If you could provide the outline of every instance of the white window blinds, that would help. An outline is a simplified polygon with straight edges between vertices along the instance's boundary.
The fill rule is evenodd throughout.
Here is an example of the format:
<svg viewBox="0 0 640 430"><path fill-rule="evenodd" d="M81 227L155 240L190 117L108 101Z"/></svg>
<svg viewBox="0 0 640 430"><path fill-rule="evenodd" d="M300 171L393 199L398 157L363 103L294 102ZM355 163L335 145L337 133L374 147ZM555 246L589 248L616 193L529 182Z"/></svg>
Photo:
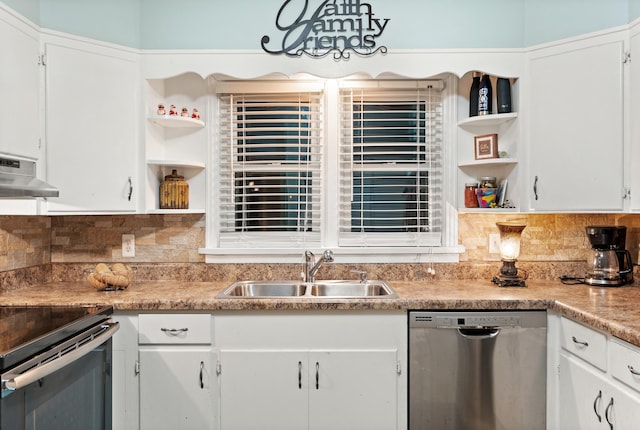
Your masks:
<svg viewBox="0 0 640 430"><path fill-rule="evenodd" d="M443 182L443 118L442 81L430 82L415 82L398 84L380 84L352 86L340 90L340 173L339 246L440 246L442 240Z"/></svg>
<svg viewBox="0 0 640 430"><path fill-rule="evenodd" d="M280 248L315 245L320 244L322 168L322 117L320 92L258 92L254 93L219 93L220 109L220 203L219 210L220 246L238 248Z"/></svg>

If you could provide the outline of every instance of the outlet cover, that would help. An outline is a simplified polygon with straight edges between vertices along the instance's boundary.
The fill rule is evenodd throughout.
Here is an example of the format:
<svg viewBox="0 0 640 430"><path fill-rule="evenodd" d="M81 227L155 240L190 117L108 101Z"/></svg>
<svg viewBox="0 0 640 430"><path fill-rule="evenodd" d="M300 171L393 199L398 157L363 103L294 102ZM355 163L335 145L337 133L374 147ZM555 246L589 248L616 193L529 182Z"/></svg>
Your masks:
<svg viewBox="0 0 640 430"><path fill-rule="evenodd" d="M496 233L493 233L489 235L489 253L492 254L499 254L500 252L500 235Z"/></svg>
<svg viewBox="0 0 640 430"><path fill-rule="evenodd" d="M135 234L122 234L122 257L135 257Z"/></svg>

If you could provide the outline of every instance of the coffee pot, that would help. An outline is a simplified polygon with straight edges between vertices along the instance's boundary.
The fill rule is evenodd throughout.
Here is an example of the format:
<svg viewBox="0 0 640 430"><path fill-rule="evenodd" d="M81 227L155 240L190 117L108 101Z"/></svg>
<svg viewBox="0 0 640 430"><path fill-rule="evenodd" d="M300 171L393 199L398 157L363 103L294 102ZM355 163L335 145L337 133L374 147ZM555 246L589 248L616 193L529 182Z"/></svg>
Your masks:
<svg viewBox="0 0 640 430"><path fill-rule="evenodd" d="M625 249L626 235L626 227L622 226L590 226L585 229L592 247L588 263L588 269L584 281L587 285L602 286L620 286L633 282L633 266L630 253Z"/></svg>

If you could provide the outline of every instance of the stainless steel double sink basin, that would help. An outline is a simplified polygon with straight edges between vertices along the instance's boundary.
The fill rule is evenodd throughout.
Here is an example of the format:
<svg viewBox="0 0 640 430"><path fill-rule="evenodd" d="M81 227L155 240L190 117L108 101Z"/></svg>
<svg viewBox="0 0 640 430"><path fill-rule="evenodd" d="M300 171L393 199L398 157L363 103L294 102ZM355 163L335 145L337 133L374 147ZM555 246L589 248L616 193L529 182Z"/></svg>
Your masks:
<svg viewBox="0 0 640 430"><path fill-rule="evenodd" d="M242 281L233 283L217 296L217 298L269 298L273 299L282 298L394 298L398 295L386 282L379 280L356 281L344 280L322 280L313 282L291 281Z"/></svg>

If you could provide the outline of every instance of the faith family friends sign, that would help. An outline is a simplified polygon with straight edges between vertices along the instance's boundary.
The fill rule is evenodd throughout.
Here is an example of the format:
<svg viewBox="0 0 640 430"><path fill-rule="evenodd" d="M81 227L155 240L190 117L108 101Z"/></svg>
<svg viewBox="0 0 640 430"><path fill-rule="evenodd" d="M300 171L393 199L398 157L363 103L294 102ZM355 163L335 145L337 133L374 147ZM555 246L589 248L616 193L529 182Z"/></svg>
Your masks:
<svg viewBox="0 0 640 430"><path fill-rule="evenodd" d="M352 52L362 56L368 56L387 52L387 47L378 44L378 39L384 32L390 20L389 18L380 18L375 15L372 5L358 0L324 0L314 7L309 0L285 0L277 14L275 25L279 33L277 42L268 35L262 36L261 45L264 51L270 54L282 54L296 58L305 54L312 57L323 57L331 53L336 60L349 58Z"/></svg>

